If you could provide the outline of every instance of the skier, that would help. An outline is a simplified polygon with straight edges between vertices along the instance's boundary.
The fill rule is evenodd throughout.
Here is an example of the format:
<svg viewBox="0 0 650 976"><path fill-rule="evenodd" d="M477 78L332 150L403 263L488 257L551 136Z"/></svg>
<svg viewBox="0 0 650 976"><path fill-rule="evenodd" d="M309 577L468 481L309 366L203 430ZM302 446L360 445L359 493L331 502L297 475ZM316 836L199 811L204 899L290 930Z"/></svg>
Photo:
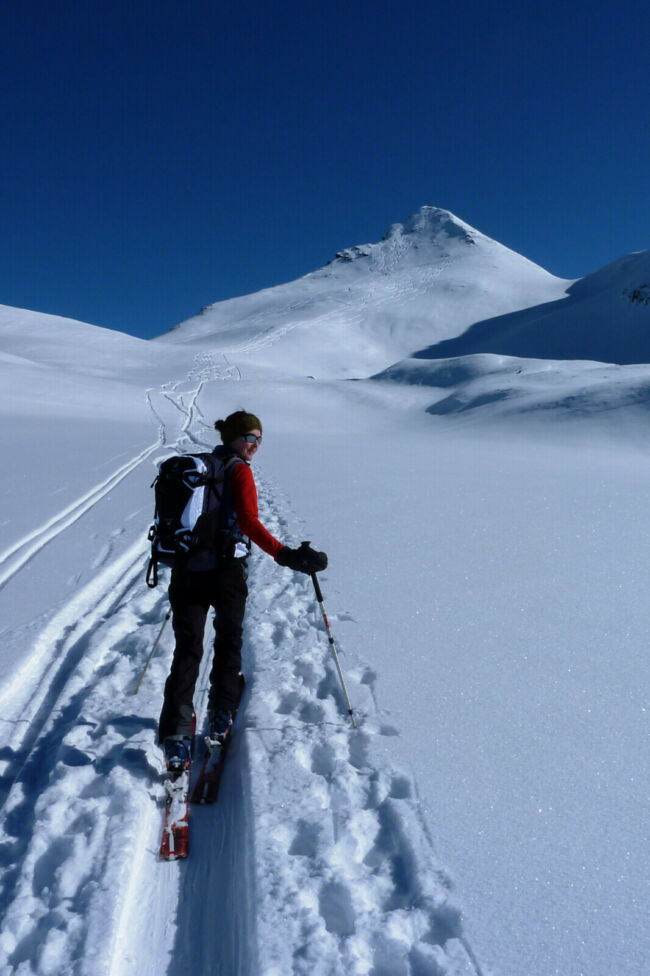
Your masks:
<svg viewBox="0 0 650 976"><path fill-rule="evenodd" d="M212 453L225 464L225 477L219 512L219 528L214 548L196 550L183 564L173 567L169 590L175 646L171 670L165 685L163 705L159 721L159 739L165 751L168 768L180 768L189 762L194 724L193 696L202 657L205 622L210 606L215 610L215 635L208 704L209 737L218 746L228 737L241 692L240 676L243 623L247 594L247 560L252 540L279 564L310 575L327 567L327 554L313 550L306 542L296 549L285 546L272 535L259 520L256 488L250 465L262 441L262 424L258 417L241 409L214 424L223 441Z"/></svg>

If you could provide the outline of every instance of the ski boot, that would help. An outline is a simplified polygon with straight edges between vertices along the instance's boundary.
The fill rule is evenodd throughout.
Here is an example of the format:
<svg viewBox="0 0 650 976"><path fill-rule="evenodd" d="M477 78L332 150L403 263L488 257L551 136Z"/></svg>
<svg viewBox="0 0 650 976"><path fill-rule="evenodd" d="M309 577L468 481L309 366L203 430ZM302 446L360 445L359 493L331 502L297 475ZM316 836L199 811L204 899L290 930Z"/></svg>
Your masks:
<svg viewBox="0 0 650 976"><path fill-rule="evenodd" d="M216 709L209 713L209 731L206 737L206 744L210 750L223 746L230 734L233 721L233 716L231 712L223 709Z"/></svg>
<svg viewBox="0 0 650 976"><path fill-rule="evenodd" d="M167 770L173 774L179 774L185 770L189 769L191 763L192 743L191 738L184 736L176 735L165 738L163 745Z"/></svg>

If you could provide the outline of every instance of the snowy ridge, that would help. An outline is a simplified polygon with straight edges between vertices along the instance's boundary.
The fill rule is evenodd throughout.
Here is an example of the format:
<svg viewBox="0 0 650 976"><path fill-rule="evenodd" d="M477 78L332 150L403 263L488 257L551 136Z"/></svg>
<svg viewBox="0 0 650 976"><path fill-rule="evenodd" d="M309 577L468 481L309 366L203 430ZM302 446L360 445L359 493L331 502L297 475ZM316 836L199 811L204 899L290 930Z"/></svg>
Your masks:
<svg viewBox="0 0 650 976"><path fill-rule="evenodd" d="M484 315L465 332L418 351L415 357L425 359L437 359L487 353L538 359L571 360L588 360L624 364L650 362L650 250L626 256L568 286L565 295L543 303L500 315Z"/></svg>
<svg viewBox="0 0 650 976"><path fill-rule="evenodd" d="M325 267L361 260L369 270L390 273L407 264L431 264L440 260L449 259L454 252L463 254L463 245L475 245L479 240L483 246L493 246L496 251L502 247L450 212L436 207L425 206L404 221L392 224L379 243L352 247L337 253L335 259Z"/></svg>
<svg viewBox="0 0 650 976"><path fill-rule="evenodd" d="M354 264L348 271L349 275L368 274L391 275L397 272L420 267L449 267L452 263L474 261L481 252L492 261L492 270L503 270L508 263L516 265L520 274L529 272L541 279L552 280L552 276L537 265L484 234L449 211L431 206L424 206L403 221L391 225L379 242L343 249L322 269L313 273L313 277L326 277L335 270L344 271L345 265Z"/></svg>
<svg viewBox="0 0 650 976"><path fill-rule="evenodd" d="M107 375L117 369L126 369L138 363L140 358L147 355L155 357L155 351L148 350L149 344L145 341L123 333L63 317L0 305L0 339L4 353L18 356L31 362L76 372L91 370L97 374ZM77 355L70 355L72 343Z"/></svg>

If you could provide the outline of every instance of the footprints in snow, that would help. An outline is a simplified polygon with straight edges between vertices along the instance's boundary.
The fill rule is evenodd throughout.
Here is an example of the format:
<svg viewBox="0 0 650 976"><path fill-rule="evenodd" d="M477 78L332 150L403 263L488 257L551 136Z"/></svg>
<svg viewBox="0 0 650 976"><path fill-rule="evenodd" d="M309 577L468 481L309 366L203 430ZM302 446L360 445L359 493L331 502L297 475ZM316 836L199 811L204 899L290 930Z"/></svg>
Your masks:
<svg viewBox="0 0 650 976"><path fill-rule="evenodd" d="M270 948L263 973L289 972L295 976L363 976L442 976L450 971L448 952L460 936L460 914L449 898L449 883L435 862L411 777L389 766L377 746L398 732L380 719L373 695L377 674L369 668L350 668L341 654L351 699L361 727L352 731L317 605L309 599L309 584L296 577L278 579L277 570L261 562L257 566L249 613L257 622L247 651L254 659L254 689L246 713L253 794L255 841L261 909L258 921L262 943ZM339 623L352 620L341 613Z"/></svg>

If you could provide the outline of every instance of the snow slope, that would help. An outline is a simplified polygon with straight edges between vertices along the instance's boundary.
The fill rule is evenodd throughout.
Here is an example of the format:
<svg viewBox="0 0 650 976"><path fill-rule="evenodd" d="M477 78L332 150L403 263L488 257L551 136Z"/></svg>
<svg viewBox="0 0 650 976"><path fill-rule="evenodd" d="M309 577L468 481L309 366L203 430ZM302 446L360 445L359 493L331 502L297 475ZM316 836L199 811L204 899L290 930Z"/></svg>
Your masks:
<svg viewBox="0 0 650 976"><path fill-rule="evenodd" d="M401 361L373 377L376 381L400 384L406 387L424 387L430 390L427 412L434 416L446 417L457 426L472 427L478 422L498 422L528 430L535 421L538 434L548 424L597 420L599 428L607 427L614 435L623 431L643 433L639 422L645 421L650 410L650 366L643 364L623 366L593 362L529 359L489 354L476 354L445 360L415 358Z"/></svg>
<svg viewBox="0 0 650 976"><path fill-rule="evenodd" d="M414 965L431 972L475 973L446 877L437 864L409 775L373 756L373 736L394 736L395 730L380 719L372 695L373 673L360 665L349 676L364 728L350 734L341 713L339 693L314 599L304 581L266 560L256 569L246 656L250 689L260 688L255 705L244 704L241 734L229 759L233 777L219 809L195 812L192 837L193 857L188 865L160 865L154 857L160 828L160 757L154 745L155 718L168 659L155 660L146 690L133 698L134 683L165 612L165 591L151 593L142 586L145 520L138 521L139 539L126 524L115 526L116 505L104 494L89 500L88 515L104 510L107 536L127 536L116 549L105 548L93 559L91 576L45 621L24 662L3 685L2 712L7 730L3 752L3 971L22 973L99 973L207 971L216 961L223 973L390 972ZM177 404L172 423L165 423L164 441L175 448L203 446L201 425L192 411L204 380L192 389L190 381L160 396ZM224 878L229 880L226 909L202 908L202 896ZM41 545L6 579L6 589L39 564ZM273 529L287 517L268 490L265 517ZM205 707L205 673L197 701L201 716ZM114 485L115 495L125 495L125 485Z"/></svg>
<svg viewBox="0 0 650 976"><path fill-rule="evenodd" d="M529 358L543 358L561 360L586 359L623 364L650 362L650 250L628 255L570 285L565 296L552 302L498 316L485 315L465 333L439 342L416 354L417 358L434 359L456 357L479 353L492 353Z"/></svg>
<svg viewBox="0 0 650 976"><path fill-rule="evenodd" d="M650 585L645 526L650 473L644 391L648 367L529 359L490 354L445 360L403 358L431 341L432 317L420 328L431 337L413 346L379 317L368 353L360 300L374 282L397 280L393 324L408 331L403 286L423 248L430 282L451 253L448 328L458 334L472 323L456 284L492 249L457 219L424 211L359 257L344 254L319 278L324 306L347 274L366 282L343 345L325 320L251 296L257 319L206 312L203 335L193 322L152 343L99 335L91 326L45 321L14 309L0 331L2 445L13 462L2 469L0 701L0 971L15 976L146 976L150 974L446 976L450 974L644 976L650 951L645 921L650 873L647 828L647 593ZM263 519L289 545L309 537L331 557L321 583L360 728L351 730L310 583L258 553L252 563L244 658L248 682L217 807L194 810L188 863L162 864L156 859L163 792L154 730L173 643L168 628L137 697L132 692L167 609L164 587L149 592L143 585L154 463L171 452L213 445L212 421L241 405L261 413L266 437L255 462ZM513 269L504 274L500 309L513 308ZM201 719L206 708L208 653L195 700ZM384 276L377 263L392 239L396 262ZM340 376L362 376L369 362L381 378L347 383ZM32 336L58 328L51 352ZM528 305L545 273L532 267ZM35 332L20 346L21 320L28 316ZM409 251L407 269L395 241Z"/></svg>
<svg viewBox="0 0 650 976"><path fill-rule="evenodd" d="M201 314L154 341L155 345L170 342L194 345L213 343L233 357L245 355L247 361L301 375L332 376L366 376L432 343L456 336L487 314L495 316L561 298L571 283L554 277L532 262L499 244L445 210L425 206L413 216L390 227L382 241L341 251L327 266L293 282L204 308Z"/></svg>

